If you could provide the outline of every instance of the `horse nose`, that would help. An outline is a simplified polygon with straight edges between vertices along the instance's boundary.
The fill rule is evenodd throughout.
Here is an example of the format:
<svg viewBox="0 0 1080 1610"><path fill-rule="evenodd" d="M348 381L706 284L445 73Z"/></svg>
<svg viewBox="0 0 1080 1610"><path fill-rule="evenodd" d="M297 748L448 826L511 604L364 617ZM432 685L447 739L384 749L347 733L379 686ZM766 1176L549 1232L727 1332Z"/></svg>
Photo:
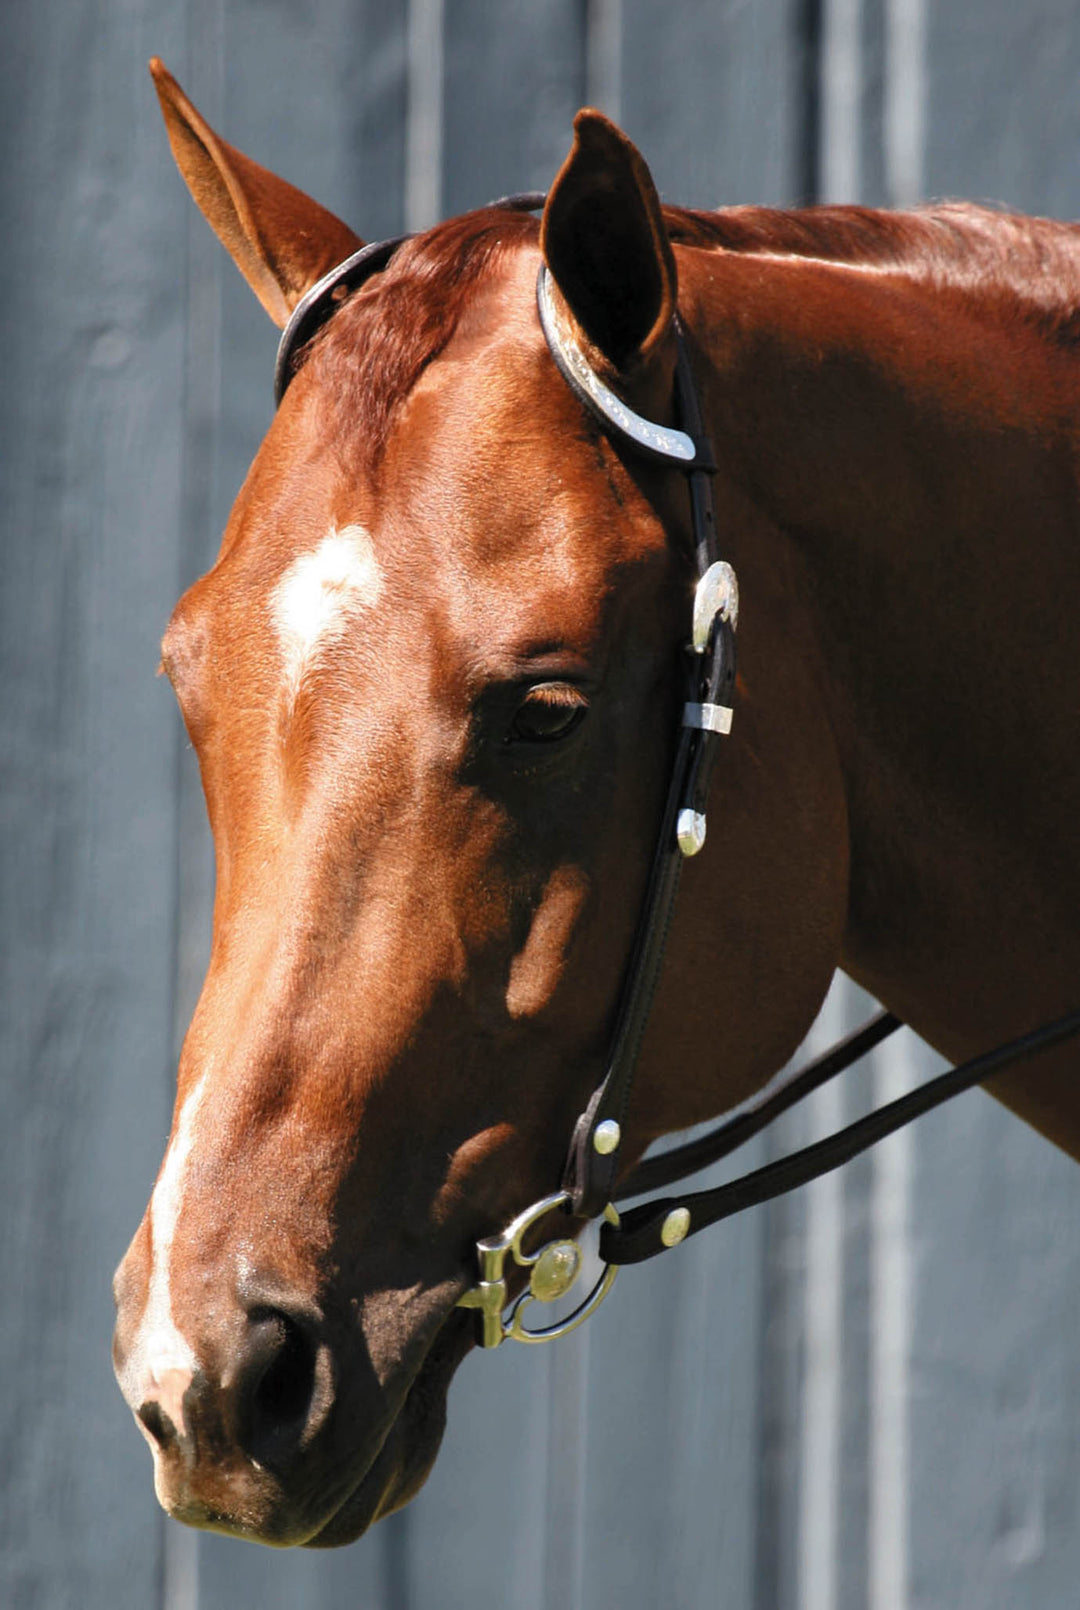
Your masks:
<svg viewBox="0 0 1080 1610"><path fill-rule="evenodd" d="M169 1370L153 1375L134 1414L153 1448L191 1467L231 1447L264 1468L283 1475L326 1418L333 1396L329 1351L309 1324L280 1309L262 1305L248 1314L245 1327L216 1379L207 1370Z"/></svg>

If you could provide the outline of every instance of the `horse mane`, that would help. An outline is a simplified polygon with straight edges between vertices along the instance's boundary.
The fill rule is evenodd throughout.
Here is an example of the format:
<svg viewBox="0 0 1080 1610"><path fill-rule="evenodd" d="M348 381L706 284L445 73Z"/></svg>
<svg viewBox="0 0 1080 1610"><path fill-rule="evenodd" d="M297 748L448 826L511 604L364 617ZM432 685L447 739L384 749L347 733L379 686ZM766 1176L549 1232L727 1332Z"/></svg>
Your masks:
<svg viewBox="0 0 1080 1610"><path fill-rule="evenodd" d="M1080 341L1080 225L1007 213L971 203L948 202L897 212L854 206L818 206L786 210L744 205L710 212L666 205L663 212L672 242L684 247L768 257L783 256L878 270L957 291L1008 310L1050 342L1073 350ZM507 251L539 238L536 216L494 206L447 220L402 244L386 269L350 296L310 344L307 366L314 370L341 427L347 423L349 454L375 473L396 411L423 371L449 343L468 297Z"/></svg>
<svg viewBox="0 0 1080 1610"><path fill-rule="evenodd" d="M910 279L992 297L1008 293L1023 310L1036 313L1046 335L1054 336L1061 322L1071 345L1075 338L1074 324L1080 308L1080 225L1015 214L968 202L936 202L905 211L888 211L858 206L818 206L782 211L752 206L707 213L675 208L669 222L673 240L747 254L788 256L893 271Z"/></svg>

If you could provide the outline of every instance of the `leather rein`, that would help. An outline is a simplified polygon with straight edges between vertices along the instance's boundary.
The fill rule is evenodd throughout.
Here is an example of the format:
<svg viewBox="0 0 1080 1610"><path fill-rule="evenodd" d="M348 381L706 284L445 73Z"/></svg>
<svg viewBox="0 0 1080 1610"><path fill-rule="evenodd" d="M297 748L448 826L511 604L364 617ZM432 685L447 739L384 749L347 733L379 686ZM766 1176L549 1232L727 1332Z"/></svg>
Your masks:
<svg viewBox="0 0 1080 1610"><path fill-rule="evenodd" d="M575 1125L560 1188L519 1214L501 1234L477 1242L479 1279L457 1305L477 1310L477 1341L486 1348L510 1339L532 1343L550 1340L582 1324L605 1297L621 1265L645 1261L726 1217L789 1192L848 1161L913 1119L999 1072L1080 1033L1079 1010L954 1068L826 1138L719 1187L651 1200L620 1214L614 1204L669 1185L725 1157L904 1025L885 1011L806 1067L766 1090L704 1135L641 1162L620 1182L620 1150L640 1047L657 984L684 861L704 847L709 782L720 739L731 730L739 592L734 570L719 556L711 481L717 467L704 424L681 323L676 313L675 428L651 422L636 413L595 374L562 317L545 264L537 281L538 315L552 358L569 387L604 430L636 454L674 467L688 479L696 576L688 642L682 653L685 689L674 763L636 938L623 986L605 1075ZM407 235L365 246L323 277L298 303L281 337L275 369L275 400L279 404L309 342L351 292L385 267ZM599 1248L605 1269L590 1292L566 1318L532 1330L524 1322L529 1305L563 1299L580 1273L582 1255L576 1239L566 1234L530 1250L531 1230L558 1211L578 1219L602 1219ZM528 1285L508 1305L507 1257L528 1275ZM510 210L537 210L545 196L530 192L492 204Z"/></svg>

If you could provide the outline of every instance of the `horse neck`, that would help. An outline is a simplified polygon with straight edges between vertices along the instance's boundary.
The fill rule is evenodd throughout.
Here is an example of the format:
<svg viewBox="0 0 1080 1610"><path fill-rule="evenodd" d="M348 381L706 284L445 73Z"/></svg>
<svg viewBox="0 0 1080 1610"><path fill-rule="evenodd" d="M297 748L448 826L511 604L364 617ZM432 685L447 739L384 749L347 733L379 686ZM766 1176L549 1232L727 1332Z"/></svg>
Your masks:
<svg viewBox="0 0 1080 1610"><path fill-rule="evenodd" d="M727 259L697 312L714 365L708 405L718 453L758 516L750 539L731 533L745 579L783 572L792 578L786 605L803 623L844 775L850 833L850 892L841 963L948 1055L959 1056L1071 1006L1080 966L1074 913L1080 893L1073 844L1080 799L1075 763L1075 674L1068 600L1080 596L1071 414L1063 408L1070 361L1032 326L989 302L890 275L822 263ZM744 620L755 608L753 587L744 584Z"/></svg>

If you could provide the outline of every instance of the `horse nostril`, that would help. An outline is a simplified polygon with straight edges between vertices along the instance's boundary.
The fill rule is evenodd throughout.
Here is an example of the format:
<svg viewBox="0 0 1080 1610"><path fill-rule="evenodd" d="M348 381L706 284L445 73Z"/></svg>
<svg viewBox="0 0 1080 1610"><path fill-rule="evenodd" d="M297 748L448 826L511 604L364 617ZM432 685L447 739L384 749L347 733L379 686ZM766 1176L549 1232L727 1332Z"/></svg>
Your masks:
<svg viewBox="0 0 1080 1610"><path fill-rule="evenodd" d="M138 1420L157 1446L163 1450L177 1440L177 1433L172 1421L155 1399L149 1399L142 1403L136 1412Z"/></svg>
<svg viewBox="0 0 1080 1610"><path fill-rule="evenodd" d="M277 1422L291 1422L304 1417L311 1398L314 1376L314 1355L299 1327L292 1321L284 1318L280 1327L284 1333L255 1390L254 1403L260 1417Z"/></svg>
<svg viewBox="0 0 1080 1610"><path fill-rule="evenodd" d="M251 1333L243 1369L238 1418L241 1445L254 1460L269 1466L280 1465L299 1448L310 1420L316 1393L318 1349L312 1337L290 1316L278 1310L262 1308L251 1312Z"/></svg>

